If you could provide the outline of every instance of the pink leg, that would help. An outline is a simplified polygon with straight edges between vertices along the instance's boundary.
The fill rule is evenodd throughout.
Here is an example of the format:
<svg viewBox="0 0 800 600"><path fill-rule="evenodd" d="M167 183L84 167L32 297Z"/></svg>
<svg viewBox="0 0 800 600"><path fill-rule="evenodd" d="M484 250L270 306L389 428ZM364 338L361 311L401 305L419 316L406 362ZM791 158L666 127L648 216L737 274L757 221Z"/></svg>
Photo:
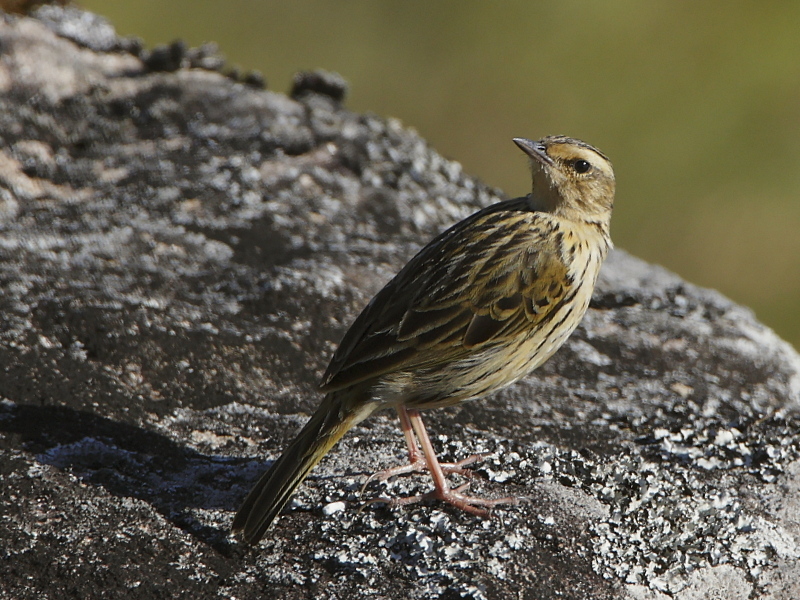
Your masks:
<svg viewBox="0 0 800 600"><path fill-rule="evenodd" d="M397 409L401 428L407 443L409 458L408 464L383 470L372 474L365 482L361 490L361 494L371 480L377 479L383 481L395 476L424 471L428 470L428 463L419 448L410 416L411 411L399 405ZM464 467L484 459L489 455L475 454L455 463L437 463L445 474L458 474L468 478L476 476L475 472Z"/></svg>
<svg viewBox="0 0 800 600"><path fill-rule="evenodd" d="M486 518L490 511L479 506L491 507L500 504L516 504L518 500L512 497L493 500L472 497L461 493L469 484L465 484L454 489L450 489L444 474L458 473L469 477L475 474L462 466L486 458L478 454L456 463L439 463L421 417L418 410L399 407L398 411L402 427L409 449L410 464L378 473L369 478L368 481L377 476L383 479L395 475L426 470L430 472L434 485L434 491L426 494L411 497L395 499L378 498L374 500L388 503L392 505L406 505L433 498L445 501L465 511ZM417 443L417 438L422 448L421 453Z"/></svg>
<svg viewBox="0 0 800 600"><path fill-rule="evenodd" d="M419 449L414 435L413 428L407 408L401 406L397 408L398 415L400 420L401 429L406 440L409 452L409 466L415 465L421 461L425 462Z"/></svg>

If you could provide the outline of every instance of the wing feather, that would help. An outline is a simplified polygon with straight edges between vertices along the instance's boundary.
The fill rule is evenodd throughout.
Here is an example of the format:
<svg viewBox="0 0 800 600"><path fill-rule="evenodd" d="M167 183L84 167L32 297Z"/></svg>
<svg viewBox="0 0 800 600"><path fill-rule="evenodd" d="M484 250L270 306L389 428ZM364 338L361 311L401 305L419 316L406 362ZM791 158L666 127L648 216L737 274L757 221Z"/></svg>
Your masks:
<svg viewBox="0 0 800 600"><path fill-rule="evenodd" d="M552 235L558 224L550 215L531 211L522 198L496 204L479 212L443 233L424 248L370 302L345 335L323 378L322 388L330 391L396 371L426 368L462 358L488 345L503 343L527 329L533 331L560 304L572 286L559 237Z"/></svg>

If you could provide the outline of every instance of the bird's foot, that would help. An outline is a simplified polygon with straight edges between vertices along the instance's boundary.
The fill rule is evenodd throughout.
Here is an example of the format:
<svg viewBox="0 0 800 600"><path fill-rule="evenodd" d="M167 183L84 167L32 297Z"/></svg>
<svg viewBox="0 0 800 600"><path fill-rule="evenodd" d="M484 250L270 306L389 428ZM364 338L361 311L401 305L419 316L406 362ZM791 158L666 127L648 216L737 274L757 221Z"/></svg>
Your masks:
<svg viewBox="0 0 800 600"><path fill-rule="evenodd" d="M417 455L416 459L412 459L408 464L387 469L374 473L367 478L361 489L361 495L372 480L385 481L392 477L414 473L418 473L425 472L429 470L427 462L422 455ZM456 462L448 463L439 463L444 474L447 475L457 474L469 479L478 476L483 476L474 470L465 468L467 466L483 460L493 455L493 453L485 453L483 454L475 454Z"/></svg>
<svg viewBox="0 0 800 600"><path fill-rule="evenodd" d="M516 505L520 501L515 497L508 497L497 499L488 499L466 495L462 492L468 488L469 482L454 489L435 489L428 493L408 497L394 498L379 497L369 500L365 504L380 502L393 506L404 506L432 499L441 500L450 504L461 510L482 518L490 517L492 507L504 504Z"/></svg>
<svg viewBox="0 0 800 600"><path fill-rule="evenodd" d="M399 406L398 411L402 429L408 445L409 453L409 464L378 472L369 477L362 488L362 493L368 483L374 479L384 480L397 475L426 471L430 474L434 485L434 490L429 493L401 498L392 498L380 497L367 501L364 505L376 502L386 503L391 506L400 506L412 504L430 499L442 500L464 511L480 517L489 517L492 507L501 504L518 504L518 498L510 497L491 500L469 496L463 493L469 486L469 482L451 489L446 479L447 475L458 474L467 478L471 478L479 474L465 467L476 462L483 460L494 454L475 454L455 463L439 463L432 444L423 424L418 410Z"/></svg>

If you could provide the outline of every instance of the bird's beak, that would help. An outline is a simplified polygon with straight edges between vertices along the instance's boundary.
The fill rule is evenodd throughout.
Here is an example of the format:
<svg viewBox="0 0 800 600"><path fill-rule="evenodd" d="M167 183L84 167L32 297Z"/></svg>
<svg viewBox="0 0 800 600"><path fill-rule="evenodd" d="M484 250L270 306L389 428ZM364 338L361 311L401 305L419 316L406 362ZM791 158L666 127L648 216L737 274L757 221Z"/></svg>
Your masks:
<svg viewBox="0 0 800 600"><path fill-rule="evenodd" d="M545 166L552 167L554 164L553 160L546 154L546 147L541 141L533 141L523 138L514 138L513 140L519 148L534 160Z"/></svg>

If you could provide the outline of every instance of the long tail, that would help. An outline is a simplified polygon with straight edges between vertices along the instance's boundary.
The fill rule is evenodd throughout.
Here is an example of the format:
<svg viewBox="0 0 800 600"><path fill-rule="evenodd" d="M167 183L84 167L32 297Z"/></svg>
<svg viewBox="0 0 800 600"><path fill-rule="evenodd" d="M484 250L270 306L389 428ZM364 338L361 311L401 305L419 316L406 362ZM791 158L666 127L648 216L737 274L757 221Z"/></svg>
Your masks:
<svg viewBox="0 0 800 600"><path fill-rule="evenodd" d="M294 491L306 477L312 469L342 436L363 417L358 410L353 410L352 403L347 401L347 396L333 392L326 396L320 406L295 439L271 467L259 480L247 496L234 518L232 526L233 532L242 531L242 537L249 544L256 544L289 500Z"/></svg>

